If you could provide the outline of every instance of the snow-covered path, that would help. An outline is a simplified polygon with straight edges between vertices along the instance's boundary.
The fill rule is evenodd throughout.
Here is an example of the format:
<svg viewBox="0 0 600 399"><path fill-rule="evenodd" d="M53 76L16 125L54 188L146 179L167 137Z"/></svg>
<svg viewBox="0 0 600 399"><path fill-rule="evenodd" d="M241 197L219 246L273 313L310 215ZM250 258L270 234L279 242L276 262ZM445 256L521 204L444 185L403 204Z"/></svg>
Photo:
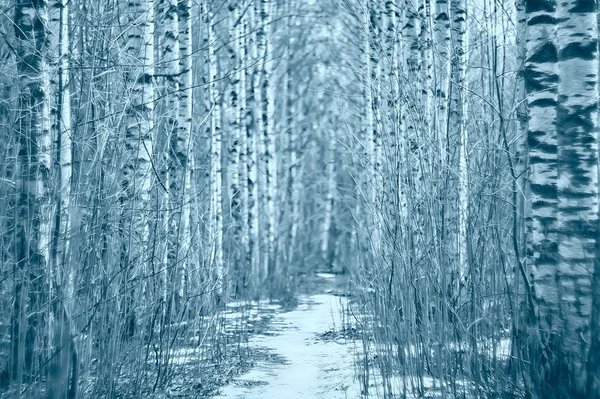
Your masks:
<svg viewBox="0 0 600 399"><path fill-rule="evenodd" d="M273 321L273 328L268 335L258 335L250 340L251 350L268 352L267 360L258 362L249 372L239 377L231 384L223 388L215 398L240 399L351 399L360 398L359 384L355 377L354 360L355 346L351 341L318 339L318 335L330 331L338 331L342 326L342 309L346 303L346 299L327 294L300 297L299 306L293 311L278 314Z"/></svg>

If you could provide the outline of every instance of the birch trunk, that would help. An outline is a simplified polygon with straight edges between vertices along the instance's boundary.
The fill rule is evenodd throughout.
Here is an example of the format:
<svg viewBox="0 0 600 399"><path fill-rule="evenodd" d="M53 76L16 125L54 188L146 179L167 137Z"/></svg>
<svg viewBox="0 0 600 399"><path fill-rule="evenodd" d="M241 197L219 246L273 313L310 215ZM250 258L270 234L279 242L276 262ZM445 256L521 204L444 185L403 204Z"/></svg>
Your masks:
<svg viewBox="0 0 600 399"><path fill-rule="evenodd" d="M229 124L231 141L229 148L228 176L230 204L231 235L232 241L230 258L235 268L236 276L241 272L238 268L240 258L238 254L238 246L241 241L242 225L240 177L240 154L242 146L241 140L242 132L242 124L240 102L240 92L241 82L243 81L241 67L241 59L244 55L240 55L241 24L239 20L241 3L240 1L230 2L229 9L230 12L229 29L231 35L230 62L230 69L233 71L228 94L229 110ZM233 278L231 283L234 283Z"/></svg>
<svg viewBox="0 0 600 399"><path fill-rule="evenodd" d="M333 266L333 254L331 250L331 228L332 224L335 195L337 189L336 184L337 179L335 157L335 148L337 144L336 137L337 121L331 124L328 129L328 136L325 159L326 163L325 174L326 172L326 187L323 222L322 226L321 249L322 258L324 262L324 266L330 270Z"/></svg>
<svg viewBox="0 0 600 399"><path fill-rule="evenodd" d="M528 191L531 207L528 224L528 246L527 251L535 294L541 341L540 356L546 357L547 361L554 357L552 349L547 351L542 348L549 344L548 340L555 335L560 324L558 303L559 297L556 283L558 259L558 199L557 182L558 178L557 161L558 146L556 126L557 84L558 77L557 66L557 51L555 17L556 1L548 0L543 2L533 1L525 1L527 29L525 76L525 84L529 114L527 138L529 171ZM531 364L531 373L539 391L545 386L551 387L557 376L540 370L541 364ZM537 373L542 373L538 378Z"/></svg>
<svg viewBox="0 0 600 399"><path fill-rule="evenodd" d="M400 100L399 71L397 59L400 57L400 42L399 38L401 29L398 29L398 6L392 1L385 1L385 55L388 66L387 73L387 78L390 92L387 96L387 130L388 135L387 139L391 147L391 151L389 151L390 164L392 167L392 174L397 173L398 165L398 143L400 127ZM393 200L398 197L397 188L397 184L392 184L391 195Z"/></svg>
<svg viewBox="0 0 600 399"><path fill-rule="evenodd" d="M287 142L289 150L289 170L288 193L288 204L290 215L290 223L288 243L289 243L287 261L290 266L293 266L296 260L298 251L298 234L300 211L299 207L300 195L300 178L299 174L300 168L299 162L297 137L298 133L297 126L294 119L299 117L299 101L292 92L293 88L291 73L289 66L286 75L286 118L286 128Z"/></svg>
<svg viewBox="0 0 600 399"><path fill-rule="evenodd" d="M435 126L442 168L444 171L446 161L445 157L446 147L444 140L447 134L448 107L447 109L450 72L450 57L451 39L450 16L448 4L448 0L435 0L433 20L434 56L434 74L435 108L434 112L435 120Z"/></svg>
<svg viewBox="0 0 600 399"><path fill-rule="evenodd" d="M163 277L160 283L164 302L164 323L170 323L178 282L178 268L177 251L178 231L173 210L177 208L177 195L173 193L179 189L180 172L177 167L172 140L175 141L178 129L179 105L179 47L178 38L179 34L177 0L157 0L156 23L156 36L159 42L157 46L157 65L155 69L156 81L161 92L161 98L156 99L163 105L158 124L158 136L155 140L156 153L155 164L159 166L161 184L156 185L157 197L157 220L161 222L160 231L156 231L158 241L157 246L161 261L158 266ZM167 192L161 185L169 188Z"/></svg>
<svg viewBox="0 0 600 399"><path fill-rule="evenodd" d="M121 219L119 223L119 229L121 244L121 268L125 271L123 278L124 291L128 293L122 308L126 318L124 335L131 337L135 332L137 322L134 307L136 279L141 279L147 272L147 262L145 254L148 243L149 231L147 213L152 182L151 158L153 153L152 133L154 128L153 117L155 95L153 86L154 68L154 0L141 0L123 5L121 16L123 26L129 27L124 36L125 42L124 46L123 63L129 66L125 74L126 83L130 89L131 95L126 107L124 120L125 130L125 151L126 157L121 167L120 185L121 189L119 200L121 207Z"/></svg>
<svg viewBox="0 0 600 399"><path fill-rule="evenodd" d="M247 134L250 130L249 125L251 116L248 98L248 93L250 86L251 76L248 70L248 62L251 52L249 46L248 34L249 35L247 10L239 23L237 37L238 47L240 54L240 68L238 72L239 82L239 90L238 127L240 131L239 141L244 144L240 146L240 220L240 241L242 249L242 256L240 260L241 268L240 275L242 287L246 287L248 283L248 277L252 272L248 270L251 266L250 260L251 256L250 247L249 213L250 205L249 201L251 195L249 191L251 187L249 180L249 174L252 151ZM238 287L238 291L243 288Z"/></svg>
<svg viewBox="0 0 600 399"><path fill-rule="evenodd" d="M260 70L258 66L259 56L257 43L256 4L248 8L249 28L250 32L249 41L250 60L254 63L248 82L248 88L246 126L246 138L248 177L248 245L249 249L248 256L248 263L255 290L260 286L261 271L260 256L259 217L259 209L258 154L258 137L260 133L261 122L260 103Z"/></svg>
<svg viewBox="0 0 600 399"><path fill-rule="evenodd" d="M363 186L362 191L366 197L363 211L365 212L365 220L367 223L367 239L374 248L378 248L380 236L375 215L377 211L376 196L376 188L375 179L378 172L376 168L377 158L377 126L375 118L374 105L376 103L374 89L375 81L377 77L377 57L374 43L376 39L374 22L375 14L372 1L366 0L363 11L364 46L363 50L364 60L364 98L365 100L363 133L364 161L367 167L364 175L362 181Z"/></svg>
<svg viewBox="0 0 600 399"><path fill-rule="evenodd" d="M53 71L50 81L50 114L54 117L51 122L56 167L53 174L56 190L55 197L58 201L53 224L53 242L51 248L50 291L51 297L54 292L53 285L57 284L65 287L73 284L71 271L68 266L69 241L68 237L70 209L70 198L72 167L71 159L72 145L71 116L69 78L69 27L68 22L69 8L67 4L62 1L51 2L49 24L50 29L48 59L49 68Z"/></svg>
<svg viewBox="0 0 600 399"><path fill-rule="evenodd" d="M273 100L271 90L272 68L270 58L270 37L271 5L269 0L257 0L255 7L256 12L259 16L257 31L257 49L260 62L260 71L256 76L256 95L258 119L258 130L260 137L260 157L261 167L264 171L259 180L260 187L259 192L259 199L262 224L260 232L262 242L260 279L264 281L268 277L274 261L275 219L275 207L277 169L275 155L275 141L273 136L274 118Z"/></svg>
<svg viewBox="0 0 600 399"><path fill-rule="evenodd" d="M210 166L210 190L211 194L210 209L209 237L211 245L210 265L214 270L217 293L222 294L225 275L223 263L223 233L222 210L222 176L221 157L222 135L220 124L221 120L221 95L218 88L218 75L217 60L215 51L216 39L214 28L214 18L208 2L204 2L204 21L207 30L208 46L208 102L211 108L210 129Z"/></svg>
<svg viewBox="0 0 600 399"><path fill-rule="evenodd" d="M464 0L451 0L452 34L451 85L448 142L448 151L450 155L449 166L452 170L448 171L450 176L454 175L458 171L457 179L449 178L450 181L456 181L457 187L450 186L450 190L458 190L457 203L455 208L454 195L449 202L449 213L458 216L457 222L449 222L458 226L457 236L454 236L455 228L450 226L450 235L448 239L455 242L451 243L451 248L456 245L457 267L457 284L461 284L466 277L468 269L467 249L468 243L467 231L468 215L468 184L466 147L468 138L465 118L467 101L465 96L467 83L466 78L467 54L467 19L466 4ZM451 257L455 256L454 249L451 249Z"/></svg>
<svg viewBox="0 0 600 399"><path fill-rule="evenodd" d="M434 65L433 56L433 41L431 4L431 0L423 0L423 14L421 17L421 30L420 34L421 50L421 54L422 92L423 118L426 129L427 137L431 137L434 128L433 123L433 99L434 95L433 80L433 70ZM430 164L434 163L431 159Z"/></svg>
<svg viewBox="0 0 600 399"><path fill-rule="evenodd" d="M557 27L558 79L557 133L558 143L558 212L559 228L557 278L558 288L558 309L563 318L558 328L559 340L553 349L558 362L545 368L551 367L559 373L558 392L564 391L571 397L590 397L594 392L586 392L586 365L589 350L592 295L591 278L596 260L596 247L598 239L598 133L598 32L597 9L595 2L573 0L557 3L556 14ZM560 375L561 371L567 375Z"/></svg>
<svg viewBox="0 0 600 399"><path fill-rule="evenodd" d="M383 57L385 44L383 39L382 18L383 14L379 6L378 2L373 2L371 7L370 14L371 68L372 105L374 120L373 132L371 137L372 141L372 152L370 160L373 169L372 182L372 194L373 232L372 238L374 247L374 254L381 254L383 223L383 164L382 159L383 153L382 146L383 138L382 134L384 130L383 125L381 97L383 97L383 90L381 85L383 74Z"/></svg>
<svg viewBox="0 0 600 399"><path fill-rule="evenodd" d="M191 166L192 142L191 138L192 122L192 25L192 0L178 0L178 33L179 55L179 79L178 118L177 129L171 142L172 154L171 178L170 179L173 208L172 215L171 231L177 231L174 256L179 272L179 281L177 285L177 294L180 299L184 297L188 273L191 244L190 217L191 218L190 205L193 192L191 184Z"/></svg>
<svg viewBox="0 0 600 399"><path fill-rule="evenodd" d="M264 79L262 83L263 118L266 122L263 133L265 148L265 157L267 216L268 223L267 234L267 276L277 271L275 248L276 233L277 229L277 213L275 207L275 202L278 197L277 166L277 147L276 149L277 138L275 126L275 107L273 61L272 27L273 15L275 8L274 3L270 0L263 0L263 21L265 28L265 39L266 43L265 50Z"/></svg>
<svg viewBox="0 0 600 399"><path fill-rule="evenodd" d="M519 251L521 255L526 255L526 235L525 218L529 213L527 201L525 196L527 179L527 138L528 120L527 98L525 84L525 69L527 53L526 37L527 33L527 17L525 7L525 0L518 0L516 5L517 17L516 37L517 43L517 60L519 71L518 71L515 96L516 98L516 113L518 124L518 132L516 153L517 173L518 178L515 182L515 188L519 193L516 205L518 211L518 215L514 215L517 224L519 244ZM516 262L523 262L520 258Z"/></svg>
<svg viewBox="0 0 600 399"><path fill-rule="evenodd" d="M55 206L52 239L50 247L50 264L48 270L48 295L51 306L48 318L48 338L52 360L49 367L48 388L49 396L58 398L76 394L77 388L77 375L70 384L68 370L77 370L78 364L72 363L72 355L76 356L70 316L73 312L74 299L75 271L70 261L70 238L71 214L72 140L69 74L69 4L63 0L50 3L49 24L49 41L48 62L51 72L49 92L50 96L50 115L54 117L52 121L52 132L54 160L53 186L55 191L53 195L57 202Z"/></svg>
<svg viewBox="0 0 600 399"><path fill-rule="evenodd" d="M24 381L24 374L30 374L36 366L34 362L42 346L37 341L37 329L43 329L42 319L39 315L44 310L41 295L44 290L43 284L49 263L51 196L49 180L52 167L51 154L51 128L49 104L49 71L45 56L48 49L48 1L16 1L14 11L14 28L16 40L17 64L19 83L19 118L15 126L15 133L19 136L16 174L19 182L16 212L15 241L14 251L15 267L14 300L11 318L11 364L10 377L20 386Z"/></svg>

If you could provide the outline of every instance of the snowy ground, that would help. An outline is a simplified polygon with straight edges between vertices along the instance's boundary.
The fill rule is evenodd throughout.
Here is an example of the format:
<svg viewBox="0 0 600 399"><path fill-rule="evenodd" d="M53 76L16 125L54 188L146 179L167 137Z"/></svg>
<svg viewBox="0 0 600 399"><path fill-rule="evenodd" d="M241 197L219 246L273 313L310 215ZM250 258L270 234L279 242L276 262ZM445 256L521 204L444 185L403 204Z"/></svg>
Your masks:
<svg viewBox="0 0 600 399"><path fill-rule="evenodd" d="M249 339L249 351L257 359L249 371L230 380L212 399L371 399L383 397L382 380L375 365L371 365L369 380L369 396L361 395L361 383L357 375L357 359L362 359L362 343L359 332L351 326L355 324L354 316L348 317L348 301L346 297L335 295L345 291L334 288L339 278L326 273L316 274L323 284L316 294L300 295L297 308L286 313L279 305L262 305L270 310L272 316L266 329ZM416 377L407 376L405 381L400 375L392 376L389 385L393 392L401 392L417 384ZM421 382L425 397L436 398L441 396L439 381L435 381L430 377L424 377ZM498 357L508 355L509 346L503 341L496 349ZM461 380L455 382L458 387L465 386L472 390L471 384ZM415 398L414 394L408 393L396 397ZM370 346L371 358L375 350ZM257 318L262 313L257 311Z"/></svg>
<svg viewBox="0 0 600 399"><path fill-rule="evenodd" d="M239 377L231 384L221 389L220 394L214 398L241 399L349 399L360 398L360 387L355 375L355 344L350 340L346 341L342 339L330 340L322 339L320 334L332 333L343 328L342 310L346 305L346 299L329 294L300 296L298 307L293 311L278 314L272 321L273 327L271 333L254 336L250 341L250 346L257 351L265 351L271 355L259 362L247 373Z"/></svg>

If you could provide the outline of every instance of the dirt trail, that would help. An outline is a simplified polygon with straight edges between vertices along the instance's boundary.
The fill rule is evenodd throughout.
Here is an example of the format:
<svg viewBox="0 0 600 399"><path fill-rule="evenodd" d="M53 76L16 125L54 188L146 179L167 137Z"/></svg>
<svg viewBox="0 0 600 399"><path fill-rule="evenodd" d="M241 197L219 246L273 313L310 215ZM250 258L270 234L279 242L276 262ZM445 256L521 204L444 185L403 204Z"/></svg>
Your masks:
<svg viewBox="0 0 600 399"><path fill-rule="evenodd" d="M349 399L360 398L360 387L355 375L355 343L341 339L324 339L332 336L343 327L341 311L346 305L347 299L329 294L301 295L298 307L292 311L278 314L272 321L273 328L269 332L253 337L249 344L252 350L266 352L265 360L259 362L247 373L237 378L229 385L221 389L219 395L213 398L242 399Z"/></svg>

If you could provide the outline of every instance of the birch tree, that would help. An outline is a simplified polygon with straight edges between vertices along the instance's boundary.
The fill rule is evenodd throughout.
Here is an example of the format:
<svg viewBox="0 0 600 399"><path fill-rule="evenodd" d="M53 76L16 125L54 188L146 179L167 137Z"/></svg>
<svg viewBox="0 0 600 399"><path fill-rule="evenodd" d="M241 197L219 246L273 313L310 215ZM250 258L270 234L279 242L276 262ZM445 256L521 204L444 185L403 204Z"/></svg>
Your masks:
<svg viewBox="0 0 600 399"><path fill-rule="evenodd" d="M467 48L468 38L466 1L453 0L451 4L452 11L454 40L452 66L454 67L452 71L453 88L452 92L454 96L453 100L450 125L455 126L459 141L458 149L459 153L458 158L458 221L459 231L458 254L458 279L464 280L467 272L469 263L468 256L468 196L468 173L467 154L468 134L466 118L466 107L468 103L466 99L467 87L466 71L467 67Z"/></svg>
<svg viewBox="0 0 600 399"><path fill-rule="evenodd" d="M321 251L324 264L323 266L331 269L333 261L333 249L331 248L334 244L331 235L332 222L337 186L337 177L335 167L335 162L336 130L338 125L337 121L333 120L330 125L326 127L327 139L325 153L325 160L326 164L325 169L326 181L325 196L324 213L322 229L321 246Z"/></svg>
<svg viewBox="0 0 600 399"><path fill-rule="evenodd" d="M17 67L19 82L19 116L15 127L18 137L17 170L16 175L19 179L14 251L15 272L13 313L11 317L11 352L12 366L10 370L11 379L20 386L38 365L39 353L39 332L44 330L41 314L43 306L41 294L45 291L46 271L49 265L49 247L51 235L51 193L50 180L52 168L51 150L51 128L49 102L49 75L47 54L49 37L48 24L48 2L19 1L15 2L14 26L18 58Z"/></svg>
<svg viewBox="0 0 600 399"><path fill-rule="evenodd" d="M364 161L366 165L366 171L363 177L363 188L368 211L365 216L367 220L368 238L374 249L379 248L380 228L377 216L377 183L378 179L377 174L381 172L377 168L380 151L380 140L376 117L378 110L378 102L376 98L378 94L375 89L378 77L378 55L375 46L377 42L377 11L373 2L367 0L362 6L364 37L363 51L364 59L364 97L365 101L363 137L364 155Z"/></svg>
<svg viewBox="0 0 600 399"><path fill-rule="evenodd" d="M597 100L598 96L598 59L597 55L598 33L595 4L574 2L560 3L547 2L543 3L526 3L528 30L526 76L527 97L529 108L529 148L531 211L531 233L528 251L532 259L532 283L535 291L540 340L537 358L540 375L538 380L533 369L537 392L540 396L555 397L584 397L587 389L592 387L594 378L585 371L589 348L588 338L592 308L592 278L596 256L598 204L598 154Z"/></svg>
<svg viewBox="0 0 600 399"><path fill-rule="evenodd" d="M478 0L329 0L305 2L262 0L201 1L196 5L190 0L137 0L133 2L0 0L0 325L0 395L51 398L192 395L221 380L215 375L249 355L244 343L251 332L244 315L238 320L227 301L264 298L291 300L302 282L324 268L346 274L355 326L361 348L357 370L365 396L375 383L383 396L591 398L600 396L600 274L598 226L598 4L576 0Z"/></svg>
<svg viewBox="0 0 600 399"><path fill-rule="evenodd" d="M259 245L258 190L258 142L257 137L259 133L258 126L258 121L260 117L258 109L259 99L257 95L259 91L258 83L259 71L255 66L247 77L247 101L246 124L246 154L247 170L248 238L248 243L247 264L250 270L251 278L254 286L258 288L260 279ZM256 64L258 60L256 28L256 11L255 7L248 8L248 26L250 33L247 40L247 48L248 60Z"/></svg>
<svg viewBox="0 0 600 399"><path fill-rule="evenodd" d="M190 205L193 192L191 185L191 168L190 155L193 150L191 137L192 129L192 46L192 0L178 0L177 4L178 20L179 70L178 118L176 134L171 141L170 187L170 192L172 197L173 209L171 216L170 231L177 231L177 235L173 235L171 258L180 271L178 276L177 293L179 298L183 298L185 294L186 283L189 278L190 251L191 247L190 214Z"/></svg>
<svg viewBox="0 0 600 399"><path fill-rule="evenodd" d="M223 257L223 231L222 208L222 170L221 157L222 151L221 108L222 96L217 82L219 78L216 51L215 53L216 39L214 29L214 16L211 8L212 4L207 1L201 4L203 19L206 30L206 40L208 55L207 62L207 71L208 77L206 95L207 109L210 114L209 136L210 140L210 210L209 237L211 249L209 264L213 272L218 294L222 292L225 275Z"/></svg>
<svg viewBox="0 0 600 399"><path fill-rule="evenodd" d="M525 80L529 113L528 135L529 149L528 153L530 170L528 186L531 203L530 241L528 243L528 254L531 258L532 284L536 292L540 331L552 331L554 325L558 325L558 307L558 293L555 284L556 278L558 230L557 151L558 147L556 129L557 79L557 56L556 27L554 23L556 2L549 2L536 6L525 3L528 29ZM548 376L543 379L554 380L554 376ZM544 342L549 337L540 337Z"/></svg>
<svg viewBox="0 0 600 399"><path fill-rule="evenodd" d="M450 70L450 35L451 31L450 26L450 12L447 0L435 0L433 17L434 59L435 66L434 71L434 81L436 98L434 115L439 149L440 154L445 154L445 147L444 137L446 137L446 130L448 114L448 97ZM445 159L442 159L442 165L445 165Z"/></svg>
<svg viewBox="0 0 600 399"><path fill-rule="evenodd" d="M73 339L73 322L71 318L74 309L75 269L71 262L70 243L71 216L72 212L71 197L72 155L71 100L69 80L69 8L67 2L55 1L50 3L49 14L49 39L48 60L50 75L49 89L50 103L50 114L53 118L52 122L52 137L55 169L52 171L54 191L52 197L56 198L50 248L50 257L48 291L51 308L48 320L48 335L51 351L54 357L50 367L48 392L50 397L64 397L75 398L77 393L79 360Z"/></svg>
<svg viewBox="0 0 600 399"><path fill-rule="evenodd" d="M129 27L124 36L124 62L131 66L125 73L125 79L130 91L125 114L125 147L126 157L122 165L120 181L121 191L120 195L121 219L118 223L121 241L121 267L125 272L123 276L123 288L129 293L121 308L127 319L124 335L133 336L137 322L134 307L134 291L132 280L140 278L147 272L145 250L148 243L149 225L145 213L149 203L152 181L153 127L154 90L153 86L154 66L154 0L143 0L129 4L121 10L122 25Z"/></svg>
<svg viewBox="0 0 600 399"><path fill-rule="evenodd" d="M550 340L556 361L551 367L558 378L557 394L564 392L572 397L592 396L593 392L586 392L586 378L599 378L587 375L586 365L589 351L590 321L593 294L591 282L597 255L598 237L598 43L597 7L593 2L572 1L557 3L556 14L557 27L558 83L557 124L558 154L558 208L559 230L557 276L559 298L558 307L562 320L557 327L557 336Z"/></svg>
<svg viewBox="0 0 600 399"><path fill-rule="evenodd" d="M179 190L175 169L177 161L174 157L173 138L178 130L179 102L179 61L180 57L178 38L179 33L177 5L176 0L158 0L156 4L156 18L155 22L158 54L155 69L155 81L159 89L159 94L162 98L157 102L162 105L160 115L156 115L155 152L154 163L160 171L158 176L160 183L154 185L156 196L156 220L155 235L157 243L152 246L156 248L158 264L157 268L161 270L162 280L159 288L162 292L160 297L164 304L164 322L170 324L171 315L177 282L177 227L174 222L172 209L178 207L177 202L172 202L174 191ZM164 239L160 234L165 234Z"/></svg>
<svg viewBox="0 0 600 399"><path fill-rule="evenodd" d="M239 196L240 236L241 251L240 266L244 271L239 277L244 287L248 283L247 279L251 274L252 263L250 261L252 257L251 249L250 224L250 202L253 187L251 177L253 148L250 147L251 143L248 136L251 131L253 122L250 118L252 117L249 99L252 99L251 87L251 74L248 69L251 51L249 44L249 19L250 7L247 7L238 24L238 29L236 37L240 59L238 75L239 83L239 93L238 122L240 146L239 162L240 190Z"/></svg>
<svg viewBox="0 0 600 399"><path fill-rule="evenodd" d="M459 283L465 276L467 269L467 240L466 236L467 232L466 223L468 201L466 197L467 193L466 170L466 144L465 101L464 97L466 80L465 81L466 56L465 40L466 28L466 16L465 3L457 0L451 0L450 11L452 23L452 36L451 69L449 97L448 130L446 140L447 151L446 200L446 217L448 252L451 264L455 267L455 281L457 292Z"/></svg>
<svg viewBox="0 0 600 399"><path fill-rule="evenodd" d="M274 247L276 226L275 209L277 169L275 154L275 141L273 136L274 128L274 112L271 85L272 74L270 22L271 18L271 2L267 0L257 0L255 4L255 11L259 18L256 29L256 42L260 68L256 76L256 95L258 122L258 130L260 137L259 148L260 152L259 159L262 171L259 181L259 201L261 205L260 213L265 216L262 220L261 237L262 242L260 280L265 280L269 275L269 270L274 264Z"/></svg>
<svg viewBox="0 0 600 399"><path fill-rule="evenodd" d="M240 15L241 2L230 2L229 9L231 14L229 23L230 31L230 68L232 72L229 84L228 94L229 112L228 116L230 135L230 143L228 153L228 175L231 227L231 249L232 255L231 262L235 267L234 272L237 274L241 272L239 265L241 258L238 254L238 249L242 236L241 190L240 185L241 176L240 155L242 144L241 138L242 116L240 94L241 81L245 82L241 76L241 60L240 51L242 43L242 32L240 20ZM234 283L232 275L232 283Z"/></svg>

